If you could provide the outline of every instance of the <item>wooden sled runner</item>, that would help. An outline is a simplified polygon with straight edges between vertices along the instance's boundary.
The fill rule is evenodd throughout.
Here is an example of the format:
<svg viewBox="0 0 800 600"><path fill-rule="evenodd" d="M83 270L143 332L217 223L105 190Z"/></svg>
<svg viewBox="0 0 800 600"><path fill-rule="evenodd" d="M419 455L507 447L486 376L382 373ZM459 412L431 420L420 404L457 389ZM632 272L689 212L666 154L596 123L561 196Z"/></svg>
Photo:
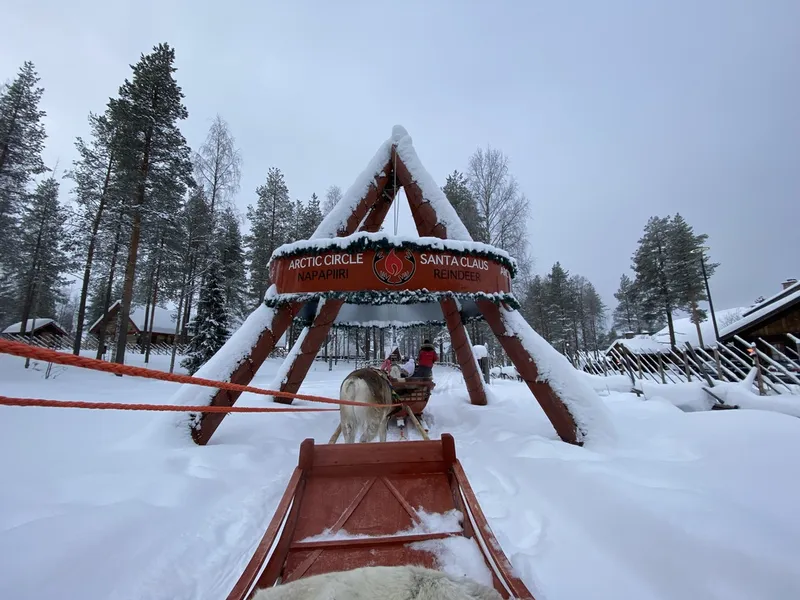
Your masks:
<svg viewBox="0 0 800 600"><path fill-rule="evenodd" d="M443 434L441 440L367 444L315 445L313 438L301 443L298 465L261 541L241 576L228 596L228 600L246 600L256 590L314 575L349 570L365 566L395 566L412 564L438 570L439 566L434 553L412 546L417 542L460 536L471 539L476 543L493 578L493 585L503 598L534 599L523 582L513 575L512 568L490 528L455 453L455 444L452 435ZM464 514L460 531L444 533L398 534L420 523L416 508L431 513L443 513L455 509ZM306 539L324 533L327 539L312 541Z"/></svg>

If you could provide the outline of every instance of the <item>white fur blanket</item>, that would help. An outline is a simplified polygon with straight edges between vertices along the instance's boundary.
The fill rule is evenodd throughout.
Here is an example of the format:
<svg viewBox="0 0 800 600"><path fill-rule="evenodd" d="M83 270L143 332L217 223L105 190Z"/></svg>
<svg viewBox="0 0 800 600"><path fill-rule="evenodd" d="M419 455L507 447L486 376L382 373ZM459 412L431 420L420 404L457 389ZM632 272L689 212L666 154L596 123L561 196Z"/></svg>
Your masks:
<svg viewBox="0 0 800 600"><path fill-rule="evenodd" d="M252 600L501 600L500 594L495 590L463 577L454 577L439 571L413 566L394 567L365 567L349 571L324 574L301 579L287 584L259 590Z"/></svg>

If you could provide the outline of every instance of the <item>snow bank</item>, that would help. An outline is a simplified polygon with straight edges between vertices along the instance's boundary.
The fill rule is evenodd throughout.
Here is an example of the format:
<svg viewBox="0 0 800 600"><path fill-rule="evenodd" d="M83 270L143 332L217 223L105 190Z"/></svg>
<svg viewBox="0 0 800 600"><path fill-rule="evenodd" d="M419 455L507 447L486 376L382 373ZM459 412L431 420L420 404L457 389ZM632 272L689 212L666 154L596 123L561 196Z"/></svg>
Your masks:
<svg viewBox="0 0 800 600"><path fill-rule="evenodd" d="M488 351L485 345L473 345L472 350L474 355L477 360L480 360L488 357Z"/></svg>
<svg viewBox="0 0 800 600"><path fill-rule="evenodd" d="M557 351L537 333L529 325L518 311L510 311L501 307L500 311L507 333L517 337L536 363L539 374L538 380L549 384L567 407L575 420L579 430L578 434L579 440L591 443L602 440L610 441L613 436L613 427L608 413L599 397L564 356Z"/></svg>

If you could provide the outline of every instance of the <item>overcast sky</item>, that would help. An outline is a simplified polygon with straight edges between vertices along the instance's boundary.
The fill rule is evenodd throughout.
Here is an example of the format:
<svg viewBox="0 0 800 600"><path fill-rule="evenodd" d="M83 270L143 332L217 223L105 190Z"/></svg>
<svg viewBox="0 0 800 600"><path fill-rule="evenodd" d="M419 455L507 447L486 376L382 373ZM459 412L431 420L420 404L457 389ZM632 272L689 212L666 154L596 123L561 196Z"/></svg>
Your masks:
<svg viewBox="0 0 800 600"><path fill-rule="evenodd" d="M709 233L713 259L723 263L710 284L717 309L750 304L757 296L778 292L782 279L800 276L800 6L799 0L529 1L273 1L139 0L135 2L27 0L5 4L0 42L0 79L10 79L24 60L33 60L43 80L48 140L45 161L63 170L74 160L74 136L87 134L86 117L90 110L100 112L130 72L129 66L159 41L176 47L178 75L190 116L182 128L192 148L200 145L216 112L229 122L243 156L243 178L237 204L243 212L271 166L282 168L292 196L305 199L335 183L346 189L396 123L406 127L424 164L441 186L452 169L465 170L468 156L480 145L492 144L510 156L512 170L531 203L530 241L538 272L547 271L554 261L592 281L609 304L649 216L681 213L698 232Z"/></svg>

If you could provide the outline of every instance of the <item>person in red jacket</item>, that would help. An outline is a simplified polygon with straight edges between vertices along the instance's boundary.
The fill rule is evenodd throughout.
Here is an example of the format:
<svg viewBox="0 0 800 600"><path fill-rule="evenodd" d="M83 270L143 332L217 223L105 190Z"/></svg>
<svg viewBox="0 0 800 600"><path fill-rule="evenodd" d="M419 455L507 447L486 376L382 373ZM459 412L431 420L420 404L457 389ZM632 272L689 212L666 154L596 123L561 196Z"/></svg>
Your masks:
<svg viewBox="0 0 800 600"><path fill-rule="evenodd" d="M424 340L419 352L416 366L413 377L426 378L432 378L432 368L438 357L434 347L428 339Z"/></svg>

